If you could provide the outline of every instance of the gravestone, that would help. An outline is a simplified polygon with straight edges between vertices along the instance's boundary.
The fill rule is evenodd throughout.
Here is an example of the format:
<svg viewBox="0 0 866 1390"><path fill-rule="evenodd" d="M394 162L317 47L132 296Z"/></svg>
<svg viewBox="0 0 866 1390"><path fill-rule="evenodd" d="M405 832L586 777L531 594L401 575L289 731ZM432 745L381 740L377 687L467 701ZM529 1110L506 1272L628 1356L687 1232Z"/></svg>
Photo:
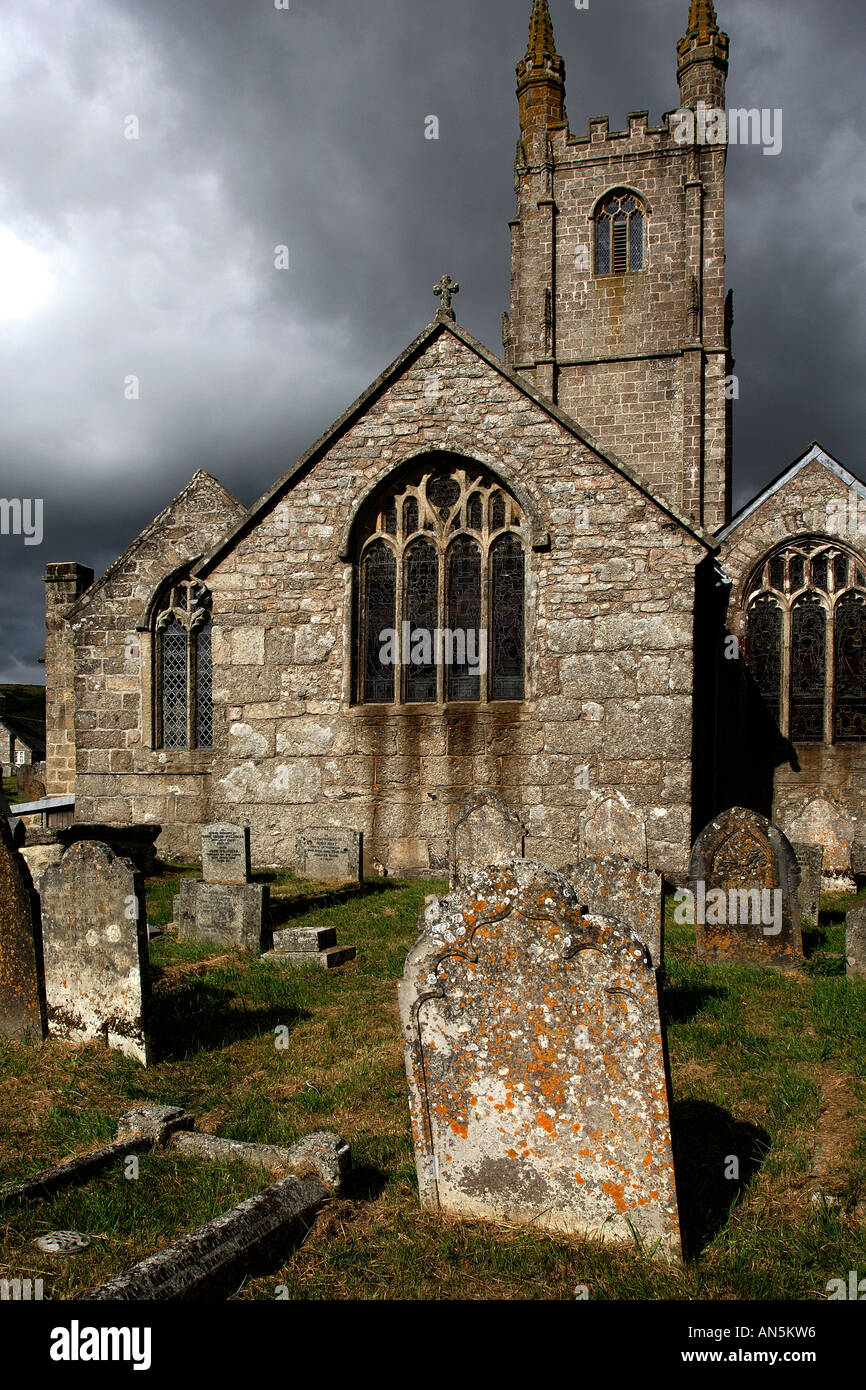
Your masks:
<svg viewBox="0 0 866 1390"><path fill-rule="evenodd" d="M222 884L247 884L250 876L250 832L248 827L225 823L217 823L202 827L202 874L204 882Z"/></svg>
<svg viewBox="0 0 866 1390"><path fill-rule="evenodd" d="M0 813L0 1035L17 1039L42 1039L45 1029L45 1015L39 907L28 868L15 846L7 819Z"/></svg>
<svg viewBox="0 0 866 1390"><path fill-rule="evenodd" d="M271 931L269 923L269 886L259 884L231 884L209 883L199 880L181 879L179 894L175 897L175 918L179 940L203 943L221 947L261 952L270 949Z"/></svg>
<svg viewBox="0 0 866 1390"><path fill-rule="evenodd" d="M757 813L738 807L726 810L709 822L696 841L690 858L689 873L699 956L717 961L770 966L782 969L793 969L803 961L798 889L800 873L794 850L783 832ZM681 920L682 906L675 911L675 920Z"/></svg>
<svg viewBox="0 0 866 1390"><path fill-rule="evenodd" d="M463 887L424 909L421 935L409 952L398 991L421 1205L463 1216L516 1222L605 1239L632 1240L631 1228L661 1257L678 1259L681 1249L669 1121L668 1090L655 972L645 947L623 925L599 916L583 916L575 889L562 874L534 861L518 859L469 874Z"/></svg>
<svg viewBox="0 0 866 1390"><path fill-rule="evenodd" d="M449 880L452 887L457 887L473 869L522 857L524 851L525 829L519 817L499 795L482 793L458 815L452 826L449 843Z"/></svg>
<svg viewBox="0 0 866 1390"><path fill-rule="evenodd" d="M857 820L840 799L828 796L817 796L808 799L787 812L784 822L785 831L792 842L822 846L823 862L822 870L823 886L827 891L856 892L852 864L852 849L857 831Z"/></svg>
<svg viewBox="0 0 866 1390"><path fill-rule="evenodd" d="M643 867L649 867L645 819L620 792L594 792L579 818L578 831L579 856L582 860L597 858L607 853L617 853L631 858Z"/></svg>
<svg viewBox="0 0 866 1390"><path fill-rule="evenodd" d="M362 835L357 830L331 826L308 828L298 833L296 840L297 872L302 876L318 880L361 883L362 870Z"/></svg>
<svg viewBox="0 0 866 1390"><path fill-rule="evenodd" d="M161 832L161 825L154 823L115 826L111 825L74 822L70 825L56 829L56 833L59 841L65 848L81 841L94 841L109 846L117 857L128 860L146 877L152 873L157 859L155 843Z"/></svg>
<svg viewBox="0 0 866 1390"><path fill-rule="evenodd" d="M800 869L801 877L798 892L798 898L801 920L807 921L810 926L817 927L819 923L820 899L822 876L823 851L821 845L810 845L798 843L791 843Z"/></svg>
<svg viewBox="0 0 866 1390"><path fill-rule="evenodd" d="M580 903L591 912L615 918L622 922L647 946L654 966L660 968L663 958L664 895L662 874L645 868L626 855L609 853L564 866L562 871L575 888Z"/></svg>
<svg viewBox="0 0 866 1390"><path fill-rule="evenodd" d="M866 979L866 904L861 904L846 914L846 945L847 975Z"/></svg>
<svg viewBox="0 0 866 1390"><path fill-rule="evenodd" d="M47 868L42 880L41 898L48 1030L51 1035L78 1042L98 1039L148 1065L147 1017L149 1008L148 948L142 876L128 860L118 858L108 845L85 839L68 847L58 865Z"/></svg>

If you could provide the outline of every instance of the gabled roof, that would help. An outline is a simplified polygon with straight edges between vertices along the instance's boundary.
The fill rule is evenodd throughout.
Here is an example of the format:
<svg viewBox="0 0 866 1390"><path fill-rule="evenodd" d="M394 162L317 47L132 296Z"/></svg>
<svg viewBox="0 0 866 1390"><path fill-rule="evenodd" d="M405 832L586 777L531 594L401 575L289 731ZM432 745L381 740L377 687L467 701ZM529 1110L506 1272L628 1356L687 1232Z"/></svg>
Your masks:
<svg viewBox="0 0 866 1390"><path fill-rule="evenodd" d="M800 472L812 462L816 462L825 467L866 501L866 486L823 449L816 441L807 451L779 474L760 492L733 516L730 522L716 533L716 542L721 544L750 515L772 496L778 492Z"/></svg>
<svg viewBox="0 0 866 1390"><path fill-rule="evenodd" d="M1 713L0 718L0 724L19 742L33 750L38 749L44 750L46 746L46 737L45 724L36 720L12 714Z"/></svg>
<svg viewBox="0 0 866 1390"><path fill-rule="evenodd" d="M129 546L80 597L66 614L67 621L77 618L104 589L129 559L168 521L173 510L204 482L214 485L237 510L245 511L243 504L225 489L219 481L203 470L197 470L189 482L181 491L142 531Z"/></svg>
<svg viewBox="0 0 866 1390"><path fill-rule="evenodd" d="M451 334L499 375L642 492L708 550L715 550L718 544L711 533L687 520L668 502L651 489L648 483L615 454L602 447L584 428L532 386L526 379L512 371L461 326L440 312L421 333L276 482L249 510L239 523L194 570L195 575L203 579L295 482L318 461L344 431L353 425L382 393L443 333Z"/></svg>

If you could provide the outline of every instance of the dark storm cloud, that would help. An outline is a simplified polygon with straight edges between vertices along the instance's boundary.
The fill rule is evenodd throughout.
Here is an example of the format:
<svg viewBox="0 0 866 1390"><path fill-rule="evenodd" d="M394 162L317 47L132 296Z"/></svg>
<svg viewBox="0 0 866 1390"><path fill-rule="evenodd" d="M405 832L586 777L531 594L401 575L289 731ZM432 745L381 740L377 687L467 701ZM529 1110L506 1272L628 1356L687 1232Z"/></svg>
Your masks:
<svg viewBox="0 0 866 1390"><path fill-rule="evenodd" d="M0 536L0 680L40 679L42 571L47 560L78 559L100 571L202 466L249 504L433 317L432 283L446 270L462 283L457 317L497 353L508 294L508 218L513 214L514 66L524 48L531 0L293 0L285 11L263 0L9 0L0 25L0 226L43 255L55 287L39 307L11 318L0 294L0 496L44 497L46 538L40 548ZM775 158L749 147L729 150L727 278L735 293L735 347L741 394L735 412L735 490L738 503L818 438L845 464L861 473L866 173L858 117L864 24L860 0L719 1L719 20L732 36L729 105L783 108L783 148ZM581 133L589 115L607 114L619 129L628 110L648 108L653 121L677 105L674 44L685 28L688 0L590 0L588 10L550 0L559 47L567 62L570 126ZM424 120L431 113L440 121L439 141L424 140ZM274 268L274 247L288 246L290 269ZM138 119L140 139L123 138L128 116ZM140 399L125 399L124 381L135 375Z"/></svg>

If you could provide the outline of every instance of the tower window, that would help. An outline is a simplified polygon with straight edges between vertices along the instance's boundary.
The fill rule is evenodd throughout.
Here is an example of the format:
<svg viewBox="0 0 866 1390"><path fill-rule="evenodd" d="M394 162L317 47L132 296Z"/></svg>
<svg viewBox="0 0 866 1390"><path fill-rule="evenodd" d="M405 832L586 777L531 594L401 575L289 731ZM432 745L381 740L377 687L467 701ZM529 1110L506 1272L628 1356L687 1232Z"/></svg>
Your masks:
<svg viewBox="0 0 866 1390"><path fill-rule="evenodd" d="M600 275L634 272L644 269L644 213L635 196L626 190L616 190L603 199L596 214L596 273Z"/></svg>
<svg viewBox="0 0 866 1390"><path fill-rule="evenodd" d="M806 536L778 549L758 565L747 592L748 665L766 704L776 718L782 733L794 742L828 743L866 741L866 575L860 560L836 542Z"/></svg>

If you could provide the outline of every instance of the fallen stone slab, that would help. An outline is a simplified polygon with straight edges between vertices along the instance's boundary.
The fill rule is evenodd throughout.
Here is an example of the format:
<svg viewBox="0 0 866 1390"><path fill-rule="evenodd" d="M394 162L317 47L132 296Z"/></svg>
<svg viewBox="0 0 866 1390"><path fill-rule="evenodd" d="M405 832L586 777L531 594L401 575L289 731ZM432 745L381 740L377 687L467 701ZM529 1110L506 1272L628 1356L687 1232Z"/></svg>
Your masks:
<svg viewBox="0 0 866 1390"><path fill-rule="evenodd" d="M320 951L284 951L272 950L264 953L260 959L264 962L286 964L291 966L316 965L326 970L332 969L347 963L355 958L357 949L353 946L333 946Z"/></svg>
<svg viewBox="0 0 866 1390"><path fill-rule="evenodd" d="M269 1171L280 1170L302 1176L313 1174L328 1186L339 1191L350 1164L350 1146L337 1136L329 1133L314 1134L289 1147L239 1141L215 1135L195 1132L180 1132L173 1135L170 1141L172 1148L191 1156L210 1161L237 1161Z"/></svg>
<svg viewBox="0 0 866 1390"><path fill-rule="evenodd" d="M0 1206L15 1200L45 1197L66 1186L89 1179L96 1173L134 1153L152 1147L154 1140L144 1135L138 1134L108 1144L12 1184L0 1188Z"/></svg>
<svg viewBox="0 0 866 1390"><path fill-rule="evenodd" d="M308 1228L329 1191L319 1177L290 1175L236 1206L170 1246L154 1254L83 1296L87 1301L192 1299L217 1296L237 1286L243 1276L263 1271L274 1264Z"/></svg>
<svg viewBox="0 0 866 1390"><path fill-rule="evenodd" d="M336 928L331 925L317 928L306 928L298 927L281 929L273 932L273 950L278 953L305 952L317 952L337 945Z"/></svg>

